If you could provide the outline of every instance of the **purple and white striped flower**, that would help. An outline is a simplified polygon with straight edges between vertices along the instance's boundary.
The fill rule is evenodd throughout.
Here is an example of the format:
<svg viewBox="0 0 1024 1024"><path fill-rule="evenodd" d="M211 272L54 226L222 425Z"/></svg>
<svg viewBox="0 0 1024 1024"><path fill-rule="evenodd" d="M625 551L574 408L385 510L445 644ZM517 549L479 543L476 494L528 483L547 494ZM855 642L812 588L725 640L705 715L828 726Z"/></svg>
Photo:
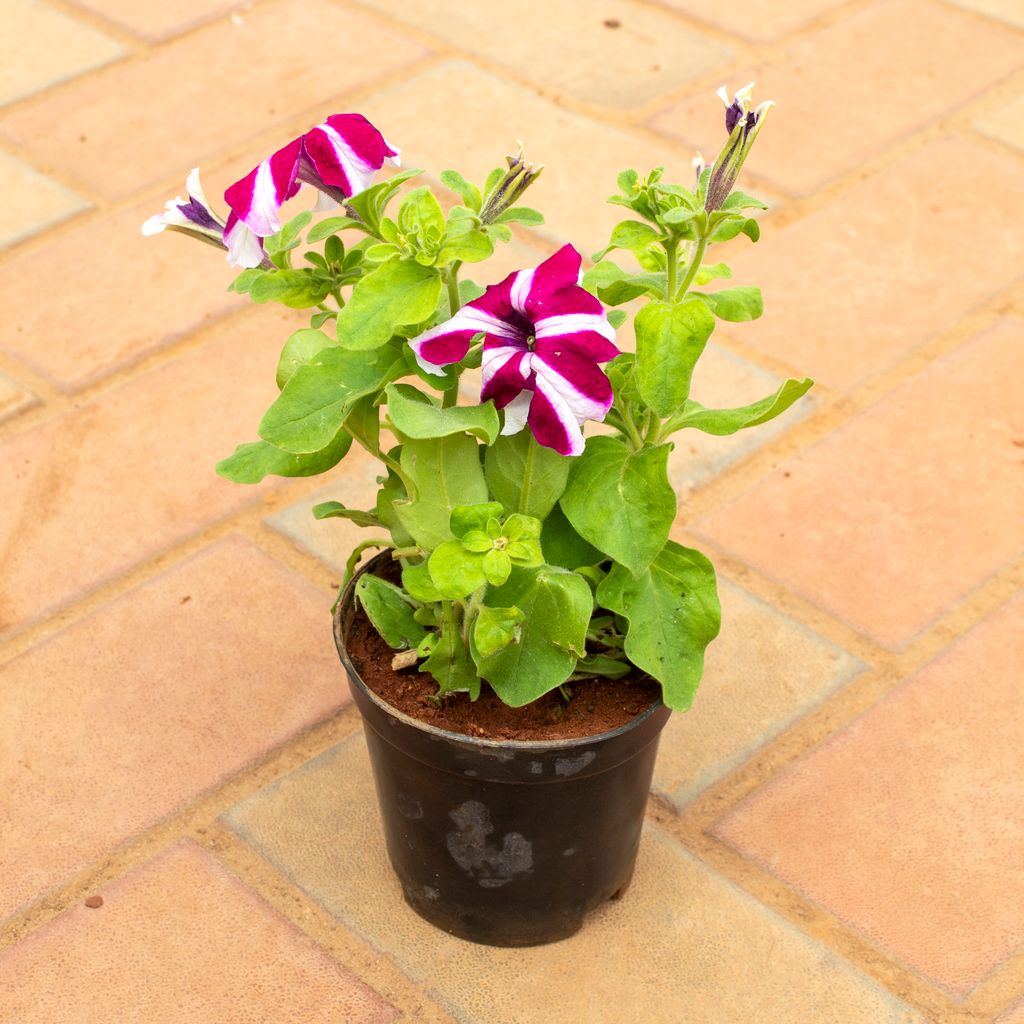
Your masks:
<svg viewBox="0 0 1024 1024"><path fill-rule="evenodd" d="M614 342L615 334L599 301L581 287L581 255L569 244L535 268L513 273L499 284L488 287L484 295L464 305L450 320L419 335L409 342L422 369L436 374L435 368L464 359L476 334L484 333L481 401L493 399L497 408L505 410L503 434L514 434L528 425L539 443L566 455L579 455L585 447L581 427L586 420L602 421L613 403L612 384L598 365L620 354Z"/></svg>
<svg viewBox="0 0 1024 1024"><path fill-rule="evenodd" d="M251 236L266 237L281 229L280 207L298 192L302 184L309 184L319 191L316 210L333 209L369 187L375 174L386 162L399 166L399 150L391 146L368 120L360 114L340 114L331 116L263 161L247 175L226 189L225 198L233 214L226 227L225 239L231 252L240 254L252 248Z"/></svg>
<svg viewBox="0 0 1024 1024"><path fill-rule="evenodd" d="M154 235L167 229L181 231L221 248L225 247L223 240L224 224L210 209L200 182L198 168L193 168L188 175L186 183L187 200L183 200L180 196L167 202L163 213L152 216L143 223L142 230L143 235Z"/></svg>

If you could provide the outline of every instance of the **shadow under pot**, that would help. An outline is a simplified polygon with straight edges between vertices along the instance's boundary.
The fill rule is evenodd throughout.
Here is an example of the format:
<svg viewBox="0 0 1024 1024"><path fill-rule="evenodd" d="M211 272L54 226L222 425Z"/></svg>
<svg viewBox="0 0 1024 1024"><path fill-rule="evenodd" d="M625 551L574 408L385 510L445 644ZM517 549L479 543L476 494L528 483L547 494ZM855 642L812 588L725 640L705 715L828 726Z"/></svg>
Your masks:
<svg viewBox="0 0 1024 1024"><path fill-rule="evenodd" d="M659 701L621 728L583 739L532 741L487 740L436 728L397 711L366 686L349 658L346 643L355 615L354 578L340 600L334 622L335 641L363 721L390 859L409 906L433 925L468 941L495 946L533 946L565 939L581 929L585 915L606 900L623 895L633 873L660 734L671 712ZM358 573L383 569L387 558L376 557Z"/></svg>

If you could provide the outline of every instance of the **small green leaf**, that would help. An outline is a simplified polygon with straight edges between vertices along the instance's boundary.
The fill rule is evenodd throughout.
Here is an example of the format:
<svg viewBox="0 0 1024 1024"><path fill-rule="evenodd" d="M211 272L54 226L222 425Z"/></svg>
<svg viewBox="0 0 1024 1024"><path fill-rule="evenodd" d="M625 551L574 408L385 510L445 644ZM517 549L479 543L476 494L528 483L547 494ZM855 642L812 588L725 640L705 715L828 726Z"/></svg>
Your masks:
<svg viewBox="0 0 1024 1024"><path fill-rule="evenodd" d="M400 589L392 584L368 573L364 573L355 585L355 597L380 635L391 648L400 650L416 648L427 632L414 618L414 610Z"/></svg>
<svg viewBox="0 0 1024 1024"><path fill-rule="evenodd" d="M639 573L632 574L620 565L615 565L597 590L598 605L625 617L629 624L624 649L627 659L662 683L665 705L681 712L690 706L703 672L704 650L719 633L720 611L713 565L701 554L670 541L648 567Z"/></svg>
<svg viewBox="0 0 1024 1024"><path fill-rule="evenodd" d="M499 417L492 401L488 401L478 406L456 406L445 408L423 402L415 397L422 394L409 384L389 384L386 390L389 417L398 432L408 438L423 439L442 437L462 433L469 433L491 445L497 437L500 429Z"/></svg>
<svg viewBox="0 0 1024 1024"><path fill-rule="evenodd" d="M362 227L360 222L346 216L333 216L324 219L312 227L308 233L306 239L307 244L312 244L334 235L338 232L349 229Z"/></svg>
<svg viewBox="0 0 1024 1024"><path fill-rule="evenodd" d="M504 648L519 642L525 617L522 611L516 607L502 608L495 608L484 606L480 611L474 623L472 640L475 653L478 657L487 658Z"/></svg>
<svg viewBox="0 0 1024 1024"><path fill-rule="evenodd" d="M276 475L284 477L302 477L316 475L325 472L343 459L351 446L352 438L343 431L338 433L332 442L325 448L310 454L294 454L282 450L262 441L240 445L233 454L217 464L216 469L217 474L236 483L257 484L267 475Z"/></svg>
<svg viewBox="0 0 1024 1024"><path fill-rule="evenodd" d="M601 654L596 654L579 660L574 673L582 679L583 675L616 679L625 677L633 671L633 666L625 661Z"/></svg>
<svg viewBox="0 0 1024 1024"><path fill-rule="evenodd" d="M253 302L262 303L275 301L291 308L307 308L315 306L324 299L330 290L330 282L324 279L315 277L311 270L303 269L295 270L283 269L272 271L262 271L260 276L252 279L248 289Z"/></svg>
<svg viewBox="0 0 1024 1024"><path fill-rule="evenodd" d="M249 292L254 282L267 272L260 268L250 268L242 271L227 288L228 292L235 292L241 294L245 294Z"/></svg>
<svg viewBox="0 0 1024 1024"><path fill-rule="evenodd" d="M327 501L314 506L312 510L314 517L318 520L333 518L345 518L362 527L378 527L382 525L377 516L372 513L348 508L338 501Z"/></svg>
<svg viewBox="0 0 1024 1024"><path fill-rule="evenodd" d="M351 350L373 350L387 343L397 327L421 323L434 312L442 287L440 277L434 268L403 260L394 260L378 267L357 283L347 304L337 317L337 335L341 346Z"/></svg>
<svg viewBox="0 0 1024 1024"><path fill-rule="evenodd" d="M457 539L464 540L470 533L475 532L485 533L490 520L500 518L503 512L503 508L499 502L484 502L476 504L456 506L452 511L450 518L450 528L452 533ZM493 545L489 543L488 548Z"/></svg>
<svg viewBox="0 0 1024 1024"><path fill-rule="evenodd" d="M688 400L679 415L672 418L669 425L671 430L691 427L713 435L724 436L768 421L775 418L787 409L813 386L813 380L806 378L801 381L790 379L784 382L774 394L744 407L725 409L707 409L696 401Z"/></svg>
<svg viewBox="0 0 1024 1024"><path fill-rule="evenodd" d="M500 586L506 582L512 569L512 562L508 551L493 548L482 555L481 568L488 583L495 586Z"/></svg>
<svg viewBox="0 0 1024 1024"><path fill-rule="evenodd" d="M710 293L690 293L706 302L714 314L721 319L730 322L742 322L755 320L763 314L763 300L760 288L743 286L724 289Z"/></svg>
<svg viewBox="0 0 1024 1024"><path fill-rule="evenodd" d="M499 436L486 450L485 459L486 478L492 494L511 513L518 512L543 520L555 505L565 488L572 461L545 447L538 444L529 430L523 430L516 434Z"/></svg>
<svg viewBox="0 0 1024 1024"><path fill-rule="evenodd" d="M480 678L469 651L465 645L452 615L448 613L443 620L436 644L428 657L420 666L420 672L428 671L439 685L439 694L467 691L474 701L480 693Z"/></svg>
<svg viewBox="0 0 1024 1024"><path fill-rule="evenodd" d="M523 614L519 642L504 647L489 656L475 650L474 656L480 675L488 680L503 701L513 707L523 706L565 682L571 674L579 657L584 655L587 628L593 608L593 598L589 587L583 577L556 567L545 565L533 569L515 568L504 586L488 588L484 604L490 608L519 608Z"/></svg>
<svg viewBox="0 0 1024 1024"><path fill-rule="evenodd" d="M676 513L676 496L667 476L667 458L672 446L664 445L633 451L619 438L598 435L589 439L583 454L574 460L567 487L560 504L568 520L584 539L634 572L643 571L664 545Z"/></svg>
<svg viewBox="0 0 1024 1024"><path fill-rule="evenodd" d="M698 286L702 286L716 279L725 278L731 278L732 274L731 268L722 262L712 265L703 265L695 276L694 283Z"/></svg>
<svg viewBox="0 0 1024 1024"><path fill-rule="evenodd" d="M704 303L698 300L691 300L678 305L653 301L640 310L634 320L636 339L636 382L644 402L660 416L665 417L675 412L688 397L693 369L714 329L715 321Z"/></svg>
<svg viewBox="0 0 1024 1024"><path fill-rule="evenodd" d="M299 243L299 236L301 232L311 221L313 214L309 211L304 211L283 225L280 230L264 239L264 251L271 257L296 247Z"/></svg>
<svg viewBox="0 0 1024 1024"><path fill-rule="evenodd" d="M609 310L606 315L609 322L613 328L617 330L628 318L628 314L622 310Z"/></svg>
<svg viewBox="0 0 1024 1024"><path fill-rule="evenodd" d="M398 223L400 231L407 235L415 233L422 240L439 240L444 231L445 225L444 213L437 199L428 187L422 186L409 191L403 198L398 211Z"/></svg>
<svg viewBox="0 0 1024 1024"><path fill-rule="evenodd" d="M479 189L467 181L459 172L452 170L441 171L440 180L443 185L460 196L467 207L478 214L482 205L482 197Z"/></svg>
<svg viewBox="0 0 1024 1024"><path fill-rule="evenodd" d="M432 581L442 597L454 600L462 600L481 587L485 581L485 575L482 564L484 556L468 551L456 539L440 544L430 555L427 563Z"/></svg>
<svg viewBox="0 0 1024 1024"><path fill-rule="evenodd" d="M492 239L472 221L467 219L457 219L448 223L447 230L437 257L438 264L445 264L457 261L469 263L483 261L493 254L494 248Z"/></svg>
<svg viewBox="0 0 1024 1024"><path fill-rule="evenodd" d="M665 236L648 224L636 221L622 221L613 229L608 246L593 256L595 263L601 261L606 254L615 249L625 249L635 253L645 251L654 244L663 240Z"/></svg>
<svg viewBox="0 0 1024 1024"><path fill-rule="evenodd" d="M296 331L289 337L282 350L277 367L276 378L278 388L282 390L299 366L310 363L317 354L326 348L337 346L336 340L319 330L308 328Z"/></svg>
<svg viewBox="0 0 1024 1024"><path fill-rule="evenodd" d="M441 595L431 579L427 562L422 562L416 565L407 565L402 572L402 583L407 593L417 601L426 602L435 602L441 600Z"/></svg>
<svg viewBox="0 0 1024 1024"><path fill-rule="evenodd" d="M537 226L542 225L545 221L543 214L534 209L526 207L513 207L504 211L499 217L497 223L511 223L515 222L530 226Z"/></svg>
<svg viewBox="0 0 1024 1024"><path fill-rule="evenodd" d="M729 211L738 210L749 208L768 209L768 205L762 201L740 191L733 191L722 204L721 209Z"/></svg>

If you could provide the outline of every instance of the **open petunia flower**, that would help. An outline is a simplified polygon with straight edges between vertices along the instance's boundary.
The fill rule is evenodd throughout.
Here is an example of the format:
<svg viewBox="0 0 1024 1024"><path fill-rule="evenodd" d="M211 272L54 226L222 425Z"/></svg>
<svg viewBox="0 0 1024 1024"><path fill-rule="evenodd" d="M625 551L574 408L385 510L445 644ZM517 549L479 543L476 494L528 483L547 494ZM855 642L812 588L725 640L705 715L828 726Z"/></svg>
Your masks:
<svg viewBox="0 0 1024 1024"><path fill-rule="evenodd" d="M614 332L599 301L581 287L581 255L569 244L535 268L514 272L499 284L488 287L484 295L460 308L452 319L419 335L410 342L419 363L427 372L465 358L474 337L484 332L481 401L491 399L506 413L502 433L514 434L528 424L538 442L565 455L579 455L585 447L581 427L586 420L602 421L613 403L612 385L598 364L618 356Z"/></svg>
<svg viewBox="0 0 1024 1024"><path fill-rule="evenodd" d="M391 146L368 120L360 114L339 114L331 116L263 161L247 175L226 189L225 198L232 212L225 229L225 239L231 253L240 255L253 247L252 237L265 238L281 229L280 207L298 192L303 183L311 185L319 191L316 210L334 209L370 186L374 174L387 162L399 166L399 150Z"/></svg>

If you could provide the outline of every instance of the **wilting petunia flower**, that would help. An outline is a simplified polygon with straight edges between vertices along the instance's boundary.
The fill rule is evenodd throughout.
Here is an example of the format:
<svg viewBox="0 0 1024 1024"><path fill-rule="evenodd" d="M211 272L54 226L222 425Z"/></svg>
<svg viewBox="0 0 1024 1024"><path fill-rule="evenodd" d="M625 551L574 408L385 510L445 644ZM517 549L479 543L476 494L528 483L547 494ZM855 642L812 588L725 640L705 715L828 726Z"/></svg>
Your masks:
<svg viewBox="0 0 1024 1024"><path fill-rule="evenodd" d="M725 85L716 92L726 108L725 121L729 137L724 148L714 163L704 208L710 212L719 208L730 193L745 160L768 112L774 105L774 101L764 101L751 111L750 104L755 83L751 83L736 92L731 100Z"/></svg>
<svg viewBox="0 0 1024 1024"><path fill-rule="evenodd" d="M481 400L492 399L505 413L504 434L517 433L527 423L539 443L566 455L579 455L584 448L581 426L585 420L603 420L614 399L611 384L598 364L620 354L614 343L615 333L600 302L580 286L581 255L569 244L535 268L514 273L498 284L488 287L484 295L466 304L450 320L419 335L410 342L419 363L428 372L465 358L474 336L484 332Z"/></svg>
<svg viewBox="0 0 1024 1024"><path fill-rule="evenodd" d="M295 195L304 182L319 190L317 210L332 209L369 187L374 174L386 162L399 166L399 154L366 118L358 114L341 114L331 116L263 161L247 175L226 189L225 198L234 216L229 218L225 233L229 249L239 253L252 244L249 236L266 237L281 229L279 210L285 201Z"/></svg>
<svg viewBox="0 0 1024 1024"><path fill-rule="evenodd" d="M211 210L200 183L198 168L193 168L187 177L186 184L187 200L178 197L165 203L165 211L146 220L142 226L142 234L154 235L167 229L180 231L220 248L226 248L223 240L224 224Z"/></svg>

